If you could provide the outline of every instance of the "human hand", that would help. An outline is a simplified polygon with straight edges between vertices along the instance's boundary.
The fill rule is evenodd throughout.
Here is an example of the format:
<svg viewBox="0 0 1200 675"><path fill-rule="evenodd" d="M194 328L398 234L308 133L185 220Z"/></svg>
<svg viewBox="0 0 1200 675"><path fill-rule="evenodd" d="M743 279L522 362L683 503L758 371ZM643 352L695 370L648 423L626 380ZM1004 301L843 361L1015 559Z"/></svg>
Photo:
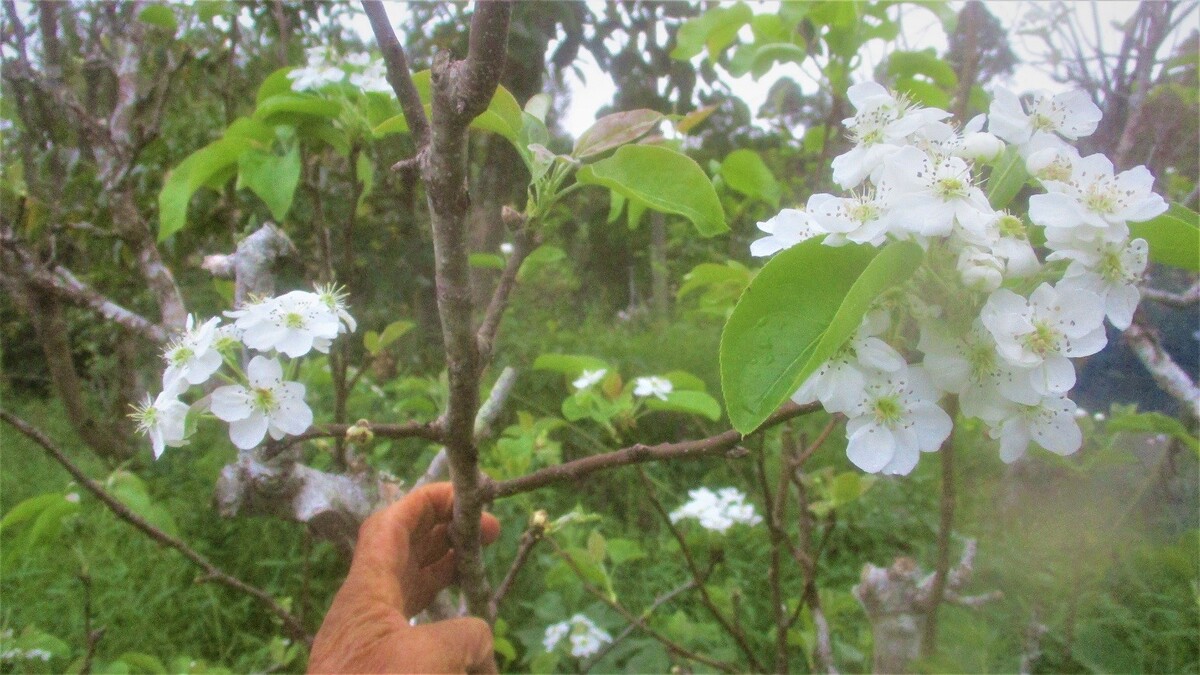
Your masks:
<svg viewBox="0 0 1200 675"><path fill-rule="evenodd" d="M310 673L340 672L495 672L491 629L485 621L470 616L414 626L408 620L428 606L439 591L453 582L455 557L447 539L453 505L453 489L450 483L439 483L416 489L399 501L375 513L362 524L349 574L336 596L315 639L309 661ZM499 537L500 521L486 512L481 519L481 538L486 545Z"/></svg>

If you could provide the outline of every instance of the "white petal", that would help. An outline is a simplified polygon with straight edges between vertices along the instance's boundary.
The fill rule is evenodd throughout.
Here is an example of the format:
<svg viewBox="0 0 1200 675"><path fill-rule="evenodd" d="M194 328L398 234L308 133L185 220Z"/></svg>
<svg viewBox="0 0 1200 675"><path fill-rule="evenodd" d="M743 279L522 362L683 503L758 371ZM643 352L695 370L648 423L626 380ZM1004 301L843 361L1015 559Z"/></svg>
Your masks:
<svg viewBox="0 0 1200 675"><path fill-rule="evenodd" d="M891 462L895 452L895 440L891 431L864 418L859 417L850 420L847 424L848 440L847 455L851 462L868 473L877 473Z"/></svg>
<svg viewBox="0 0 1200 675"><path fill-rule="evenodd" d="M1004 423L1000 431L1000 456L1003 462L1011 463L1025 455L1030 439L1029 430L1019 418L1013 418Z"/></svg>
<svg viewBox="0 0 1200 675"><path fill-rule="evenodd" d="M277 359L257 355L249 363L247 369L247 375L251 385L257 387L274 388L282 379L282 366Z"/></svg>
<svg viewBox="0 0 1200 675"><path fill-rule="evenodd" d="M1068 358L1058 355L1051 355L1046 357L1042 364L1030 371L1030 381L1034 390L1041 394L1061 394L1070 390L1076 382L1076 373L1073 365Z"/></svg>
<svg viewBox="0 0 1200 675"><path fill-rule="evenodd" d="M210 401L210 410L217 418L227 422L245 419L254 411L250 403L248 390L239 385L227 385L217 389L212 393Z"/></svg>
<svg viewBox="0 0 1200 675"><path fill-rule="evenodd" d="M268 428L268 419L259 412L247 418L230 422L230 438L234 445L240 449L247 450L255 447L263 440Z"/></svg>
<svg viewBox="0 0 1200 675"><path fill-rule="evenodd" d="M1126 330L1131 324L1133 315L1140 301L1140 291L1135 285L1119 285L1110 289L1106 298L1106 313L1113 326L1120 330Z"/></svg>
<svg viewBox="0 0 1200 675"><path fill-rule="evenodd" d="M915 405L910 417L915 423L914 429L917 435L918 448L922 451L929 452L936 451L953 430L953 423L948 414L940 407L932 402Z"/></svg>

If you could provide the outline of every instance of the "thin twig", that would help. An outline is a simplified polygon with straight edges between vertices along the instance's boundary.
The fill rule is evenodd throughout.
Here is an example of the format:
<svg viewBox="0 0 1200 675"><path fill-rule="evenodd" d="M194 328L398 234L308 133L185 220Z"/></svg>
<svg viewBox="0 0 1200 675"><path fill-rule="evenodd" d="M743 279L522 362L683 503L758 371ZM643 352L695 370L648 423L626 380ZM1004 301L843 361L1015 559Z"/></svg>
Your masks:
<svg viewBox="0 0 1200 675"><path fill-rule="evenodd" d="M946 590L950 564L950 539L953 528L956 502L953 431L942 444L939 454L941 461L941 492L936 564L929 598L928 613L921 639L921 654L927 658L936 652L938 621L938 612ZM951 420L956 419L958 410L957 398L950 398L947 412Z"/></svg>
<svg viewBox="0 0 1200 675"><path fill-rule="evenodd" d="M630 622L612 641L606 644L584 665L580 669L583 673L587 673L593 668L610 652L638 628L638 626ZM659 595L649 607L641 613L642 620L647 620L662 606L679 596L696 588L695 580L690 580L664 594Z"/></svg>
<svg viewBox="0 0 1200 675"><path fill-rule="evenodd" d="M159 544L176 550L204 571L201 579L215 581L256 598L270 609L281 621L293 639L301 640L310 645L312 640L299 619L281 605L267 592L249 584L221 570L183 541L166 533L148 522L106 491L99 483L92 479L70 460L61 449L39 430L20 418L4 410L0 410L0 418L42 448L71 474L76 481L90 492L120 519L139 530Z"/></svg>
<svg viewBox="0 0 1200 675"><path fill-rule="evenodd" d="M737 447L744 437L734 429L703 439L650 446L639 444L611 452L585 457L558 465L544 468L524 476L504 481L489 483L488 499L499 499L534 490L561 482L580 479L595 472L627 465L667 460L697 459L726 452ZM788 420L820 409L819 404L798 405L789 402L779 409L757 430L755 434Z"/></svg>
<svg viewBox="0 0 1200 675"><path fill-rule="evenodd" d="M843 418L841 414L832 415L832 417L813 442L796 455L791 461L793 467L799 467L806 463L824 443Z"/></svg>
<svg viewBox="0 0 1200 675"><path fill-rule="evenodd" d="M586 576L571 556L559 546L553 538L546 539L553 547L556 553L574 572L585 590L622 616L630 624L636 626L650 637L661 643L670 651L684 658L704 664L722 671L731 673L739 671L736 666L691 651L649 626L643 618L635 615L604 592L586 581Z"/></svg>
<svg viewBox="0 0 1200 675"><path fill-rule="evenodd" d="M513 250L509 256L504 269L494 291L476 335L476 339L480 356L480 368L485 367L491 360L499 327L508 304L508 299L516 283L517 275L523 262L531 250L530 238L527 232L519 230L513 235Z"/></svg>
<svg viewBox="0 0 1200 675"><path fill-rule="evenodd" d="M643 469L639 467L638 471L646 492L646 497L678 543L689 571L697 585L703 605L713 617L733 639L751 666L751 670L758 672L765 672L765 668L758 660L743 631L726 617L715 604L705 586L708 574L702 573L690 551L684 536L671 520L666 510L658 499L652 482Z"/></svg>
<svg viewBox="0 0 1200 675"><path fill-rule="evenodd" d="M527 561L532 550L542 538L545 531L545 512L539 512L535 516L535 520L523 534L520 541L517 553L504 578L493 594L491 601L491 616L496 616L498 607L510 590L519 572Z"/></svg>
<svg viewBox="0 0 1200 675"><path fill-rule="evenodd" d="M1171 307L1181 309L1188 309L1200 304L1200 282L1181 293L1173 293L1153 288L1142 288L1142 294L1144 298Z"/></svg>

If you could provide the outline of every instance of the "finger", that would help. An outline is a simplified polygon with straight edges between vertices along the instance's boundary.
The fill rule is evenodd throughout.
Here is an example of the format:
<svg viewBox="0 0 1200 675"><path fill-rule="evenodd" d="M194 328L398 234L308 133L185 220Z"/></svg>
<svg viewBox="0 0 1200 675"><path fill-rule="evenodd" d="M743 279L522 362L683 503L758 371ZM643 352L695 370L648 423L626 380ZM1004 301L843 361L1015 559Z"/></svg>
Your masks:
<svg viewBox="0 0 1200 675"><path fill-rule="evenodd" d="M411 664L427 672L497 673L493 650L493 637L488 624L483 620L473 617L448 620L416 626L413 630L413 653L421 655L422 663Z"/></svg>
<svg viewBox="0 0 1200 675"><path fill-rule="evenodd" d="M412 547L412 554L418 562L419 566L424 567L442 558L452 546L449 533L449 523L438 523L429 529L427 534L423 535L414 532L410 543ZM481 515L480 528L481 542L485 545L493 543L499 537L500 529L500 523L496 517L488 512Z"/></svg>

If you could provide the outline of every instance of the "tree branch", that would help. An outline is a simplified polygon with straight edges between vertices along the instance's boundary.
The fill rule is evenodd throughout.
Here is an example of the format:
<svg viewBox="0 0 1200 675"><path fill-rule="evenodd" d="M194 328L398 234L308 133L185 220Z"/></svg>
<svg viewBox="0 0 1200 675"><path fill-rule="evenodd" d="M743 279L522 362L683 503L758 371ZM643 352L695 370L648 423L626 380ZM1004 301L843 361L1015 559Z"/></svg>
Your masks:
<svg viewBox="0 0 1200 675"><path fill-rule="evenodd" d="M502 319L508 304L509 297L516 283L517 275L524 260L530 252L531 246L530 236L521 223L520 229L515 230L514 235L513 250L508 259L488 305L476 336L477 345L480 356L481 367L485 367L490 361L493 353L495 340ZM520 217L521 215L505 206L504 213L506 222L514 215Z"/></svg>
<svg viewBox="0 0 1200 675"><path fill-rule="evenodd" d="M678 459L697 459L723 453L736 447L744 437L735 430L731 430L704 439L648 446L639 444L607 453L585 457L558 465L544 468L524 476L504 481L488 483L488 500L504 498L570 480L577 480L595 472L632 464ZM820 409L819 403L800 406L789 402L773 414L755 433L759 433L785 421Z"/></svg>
<svg viewBox="0 0 1200 675"><path fill-rule="evenodd" d="M517 575L527 561L530 554L535 546L542 538L545 531L547 517L545 511L537 511L534 516L533 521L521 537L517 553L508 571L492 597L490 612L491 616L496 616L498 607L511 589Z"/></svg>
<svg viewBox="0 0 1200 675"><path fill-rule="evenodd" d="M217 567L181 540L166 533L148 522L110 494L98 483L92 479L77 466L43 433L20 418L4 410L0 410L0 418L38 445L69 472L77 482L91 493L120 519L137 529L161 545L175 550L204 571L203 579L216 581L230 588L256 598L270 609L281 621L293 639L303 640L307 644L311 644L311 637L297 618L280 604L267 592L230 575Z"/></svg>
<svg viewBox="0 0 1200 675"><path fill-rule="evenodd" d="M1159 386L1183 405L1188 414L1194 419L1200 419L1200 390L1187 372L1177 364L1162 346L1153 330L1144 324L1139 312L1124 334L1124 339L1150 373Z"/></svg>
<svg viewBox="0 0 1200 675"><path fill-rule="evenodd" d="M363 0L362 5L381 50L386 67L388 81L396 95L419 153L429 144L429 122L411 75L405 52L398 40L382 2L378 0Z"/></svg>
<svg viewBox="0 0 1200 675"><path fill-rule="evenodd" d="M1179 309L1188 309L1200 303L1200 282L1181 293L1173 293L1153 288L1146 288L1142 289L1143 298L1148 299L1163 305Z"/></svg>
<svg viewBox="0 0 1200 675"><path fill-rule="evenodd" d="M941 491L939 523L937 538L937 557L929 597L928 619L925 623L921 644L922 655L928 658L936 652L937 625L938 611L943 599L947 584L947 576L949 572L949 557L950 539L953 528L956 500L956 488L954 470L954 455L953 430L941 446L939 454L941 462ZM947 412L951 420L957 419L958 405L957 398L951 398Z"/></svg>

